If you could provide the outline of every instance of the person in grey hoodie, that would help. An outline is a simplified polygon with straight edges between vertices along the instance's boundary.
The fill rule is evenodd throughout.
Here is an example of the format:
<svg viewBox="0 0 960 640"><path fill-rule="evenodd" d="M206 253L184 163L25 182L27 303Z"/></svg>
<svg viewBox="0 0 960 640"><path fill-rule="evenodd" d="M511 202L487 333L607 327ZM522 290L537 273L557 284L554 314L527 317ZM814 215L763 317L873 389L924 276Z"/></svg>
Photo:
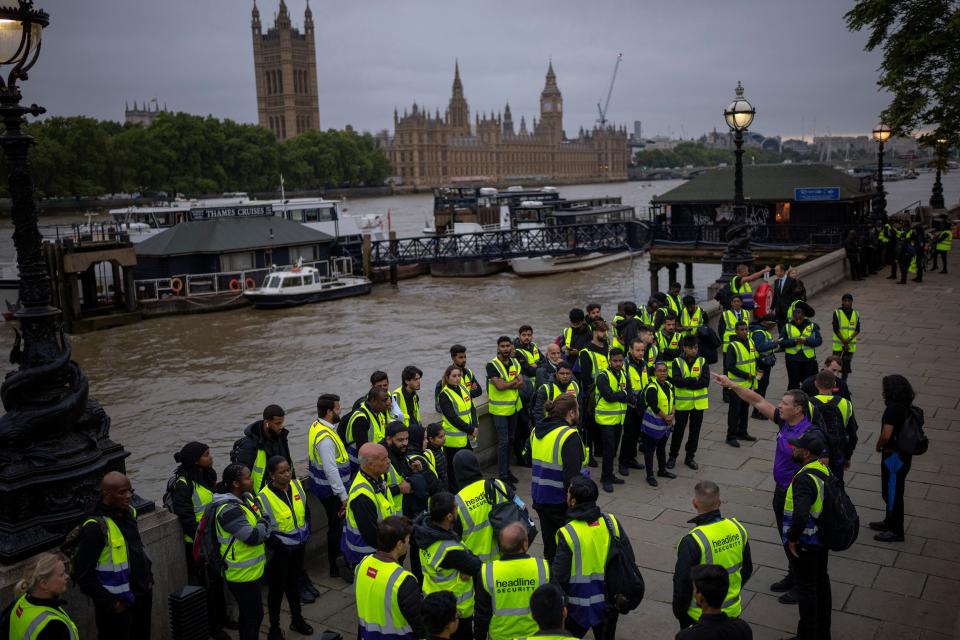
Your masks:
<svg viewBox="0 0 960 640"><path fill-rule="evenodd" d="M276 525L268 515L262 512L253 494L253 483L249 469L242 464L231 464L226 467L211 502L216 521L212 525L223 531L229 537L233 552L250 547L259 547L261 560L258 576L254 570L251 574L255 576L252 580L232 580L229 569L225 576L227 585L237 602L239 611L239 640L256 640L259 636L259 631L264 615L260 586L260 581L265 563L264 544ZM254 523L250 524L249 514L253 516Z"/></svg>

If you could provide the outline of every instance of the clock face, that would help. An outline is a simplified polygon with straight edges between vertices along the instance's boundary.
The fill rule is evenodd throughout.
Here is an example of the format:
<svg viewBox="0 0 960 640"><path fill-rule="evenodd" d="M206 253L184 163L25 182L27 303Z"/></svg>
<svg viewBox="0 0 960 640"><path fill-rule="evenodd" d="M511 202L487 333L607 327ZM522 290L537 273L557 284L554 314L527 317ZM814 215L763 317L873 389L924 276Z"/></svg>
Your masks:
<svg viewBox="0 0 960 640"><path fill-rule="evenodd" d="M553 109L553 102L550 100L546 100L545 102L544 100L543 110L547 112L552 111Z"/></svg>

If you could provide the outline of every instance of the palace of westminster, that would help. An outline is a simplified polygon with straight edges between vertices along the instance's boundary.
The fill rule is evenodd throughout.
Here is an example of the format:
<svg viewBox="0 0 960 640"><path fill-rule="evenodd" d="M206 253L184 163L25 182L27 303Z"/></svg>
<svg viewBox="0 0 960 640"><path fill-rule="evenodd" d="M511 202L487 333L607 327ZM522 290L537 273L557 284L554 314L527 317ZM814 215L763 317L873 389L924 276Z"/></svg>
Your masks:
<svg viewBox="0 0 960 640"><path fill-rule="evenodd" d="M611 181L626 180L629 155L627 129L608 125L598 126L569 140L563 130L563 100L551 61L540 97L540 116L529 129L523 117L516 129L508 103L501 114L476 115L472 124L458 67L455 63L452 94L445 113L427 111L415 104L401 115L394 111L394 136L378 137L400 183L421 188L454 184L502 184L508 182L544 182ZM293 27L285 1L280 0L274 26L263 33L256 3L252 12L252 31L259 123L284 141L306 131L320 129L313 17L308 2L304 16L304 33Z"/></svg>

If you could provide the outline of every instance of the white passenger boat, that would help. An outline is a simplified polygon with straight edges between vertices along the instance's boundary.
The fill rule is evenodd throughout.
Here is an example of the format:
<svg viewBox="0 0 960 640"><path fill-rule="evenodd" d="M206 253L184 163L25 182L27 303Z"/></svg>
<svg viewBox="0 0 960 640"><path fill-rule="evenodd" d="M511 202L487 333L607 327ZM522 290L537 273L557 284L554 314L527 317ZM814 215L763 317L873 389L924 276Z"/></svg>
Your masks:
<svg viewBox="0 0 960 640"><path fill-rule="evenodd" d="M610 263L642 255L643 251L624 251L615 253L606 253L594 252L583 255L568 255L529 257L510 259L510 266L516 275L526 277L541 276L574 271L579 271L593 268Z"/></svg>
<svg viewBox="0 0 960 640"><path fill-rule="evenodd" d="M372 284L367 278L353 275L349 271L345 272L333 268L331 276L315 267L303 267L299 265L295 267L273 271L265 278L261 287L245 291L243 295L257 308L283 308L368 294L371 290ZM349 260L333 261L338 265L349 265Z"/></svg>

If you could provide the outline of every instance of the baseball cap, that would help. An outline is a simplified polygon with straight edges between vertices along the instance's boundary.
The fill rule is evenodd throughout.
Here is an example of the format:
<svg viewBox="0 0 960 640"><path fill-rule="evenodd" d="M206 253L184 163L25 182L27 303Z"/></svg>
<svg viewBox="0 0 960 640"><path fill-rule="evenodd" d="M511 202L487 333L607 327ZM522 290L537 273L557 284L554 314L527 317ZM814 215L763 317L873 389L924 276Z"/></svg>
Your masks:
<svg viewBox="0 0 960 640"><path fill-rule="evenodd" d="M809 429L798 438L791 438L787 440L790 445L807 450L814 455L820 455L826 448L826 443L823 437L819 431L814 429Z"/></svg>

